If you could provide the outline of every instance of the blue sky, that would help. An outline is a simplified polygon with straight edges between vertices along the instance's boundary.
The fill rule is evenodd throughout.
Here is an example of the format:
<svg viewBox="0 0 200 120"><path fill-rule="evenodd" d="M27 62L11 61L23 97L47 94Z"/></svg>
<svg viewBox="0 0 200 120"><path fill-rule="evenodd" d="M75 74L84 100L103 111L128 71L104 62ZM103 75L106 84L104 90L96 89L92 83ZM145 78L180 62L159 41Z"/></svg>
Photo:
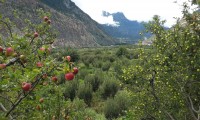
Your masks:
<svg viewBox="0 0 200 120"><path fill-rule="evenodd" d="M162 17L160 18L167 20L166 26L170 26L169 27L175 23L175 19L172 17L181 17L182 15L181 11L182 9L182 3L187 1L189 0L71 0L78 6L86 13L91 16L91 18L102 24L106 23L111 24L115 24L112 17L107 17L107 18L102 16L102 12L103 10L111 13L118 12L123 12L127 18L131 20L144 21L150 21L153 16L154 15L158 15Z"/></svg>

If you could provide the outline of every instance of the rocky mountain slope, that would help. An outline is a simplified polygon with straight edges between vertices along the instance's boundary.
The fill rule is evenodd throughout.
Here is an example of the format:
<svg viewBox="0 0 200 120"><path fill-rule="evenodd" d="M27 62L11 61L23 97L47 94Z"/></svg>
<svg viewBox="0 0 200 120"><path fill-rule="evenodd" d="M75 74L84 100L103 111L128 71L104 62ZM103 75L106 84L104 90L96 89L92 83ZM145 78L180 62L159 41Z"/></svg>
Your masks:
<svg viewBox="0 0 200 120"><path fill-rule="evenodd" d="M17 23L17 27L19 28L24 25L23 21L26 17L27 18L34 22L38 22L39 20L38 18L37 20L36 9L41 8L45 11L47 11L51 13L52 26L59 32L59 35L57 40L56 43L57 46L62 46L83 47L93 47L103 45L110 45L115 44L115 43L114 39L105 33L100 27L98 23L97 23L93 20L85 13L81 10L70 0L6 0L5 4L0 4L0 12L4 14L4 16L11 18L11 20L16 22ZM13 15L13 11L16 10L18 14L19 12L20 18L18 19L14 18Z"/></svg>

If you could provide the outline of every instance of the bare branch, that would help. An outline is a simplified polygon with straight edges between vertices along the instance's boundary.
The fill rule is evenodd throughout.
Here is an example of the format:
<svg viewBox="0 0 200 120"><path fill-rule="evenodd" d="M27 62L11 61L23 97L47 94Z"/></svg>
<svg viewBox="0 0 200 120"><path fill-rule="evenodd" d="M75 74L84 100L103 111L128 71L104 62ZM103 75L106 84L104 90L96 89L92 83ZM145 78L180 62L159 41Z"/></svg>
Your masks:
<svg viewBox="0 0 200 120"><path fill-rule="evenodd" d="M165 111L165 114L167 114L171 120L175 120L171 114L169 112Z"/></svg>
<svg viewBox="0 0 200 120"><path fill-rule="evenodd" d="M150 85L152 89L152 91L151 92L154 97L159 104L160 104L159 99L156 94L155 92L155 88L154 84L155 80L156 71L153 71L151 80L150 81Z"/></svg>
<svg viewBox="0 0 200 120"><path fill-rule="evenodd" d="M190 96L188 96L191 107L193 111L199 115L200 113L200 107L199 105L199 110L195 110L193 103Z"/></svg>
<svg viewBox="0 0 200 120"><path fill-rule="evenodd" d="M19 60L19 57L17 57L12 59L9 61L10 62L5 65L8 66L12 65Z"/></svg>

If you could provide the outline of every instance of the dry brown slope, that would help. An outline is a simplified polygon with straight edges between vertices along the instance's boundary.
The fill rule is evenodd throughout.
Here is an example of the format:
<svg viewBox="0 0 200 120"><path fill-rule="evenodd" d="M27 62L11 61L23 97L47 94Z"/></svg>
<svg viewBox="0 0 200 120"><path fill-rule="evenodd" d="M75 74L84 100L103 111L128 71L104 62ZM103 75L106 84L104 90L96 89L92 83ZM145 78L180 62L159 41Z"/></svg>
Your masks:
<svg viewBox="0 0 200 120"><path fill-rule="evenodd" d="M38 22L39 20L38 18L37 20L36 10L42 7L45 11L49 11L51 14L52 25L55 29L59 31L59 35L57 41L56 40L56 45L63 46L69 46L69 45L73 47L93 47L103 45L108 45L115 44L114 40L98 27L98 24L94 21L86 14L82 11L70 0L60 0L60 4L64 6L62 9L66 9L67 12L60 11L47 4L44 3L39 0L7 0L6 3L0 5L0 12L4 14L6 16L10 18L17 23L18 28L19 28L24 25L23 21L26 17L27 18L34 22ZM13 16L12 11L16 9L20 16L21 20L13 18ZM50 2L55 1L55 0L49 1Z"/></svg>

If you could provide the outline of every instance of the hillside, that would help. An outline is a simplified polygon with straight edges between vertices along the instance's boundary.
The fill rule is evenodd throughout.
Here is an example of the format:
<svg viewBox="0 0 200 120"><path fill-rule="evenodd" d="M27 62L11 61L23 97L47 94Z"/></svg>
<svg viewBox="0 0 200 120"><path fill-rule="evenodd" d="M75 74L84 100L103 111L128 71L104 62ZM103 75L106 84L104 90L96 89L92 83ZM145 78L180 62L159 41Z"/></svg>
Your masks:
<svg viewBox="0 0 200 120"><path fill-rule="evenodd" d="M100 28L98 23L97 23L93 20L85 13L81 10L70 0L53 0L49 1L45 0L19 0L15 1L11 0L7 0L4 4L0 4L0 13L4 13L5 17L10 17L11 21L15 21L17 24L17 28L20 29L24 24L23 20L26 18L30 19L31 21L35 23L39 22L39 18L37 20L36 9L41 8L51 13L52 14L51 18L52 22L52 25L59 33L58 39L55 44L60 46L85 47L91 47L103 45L108 45L115 44L114 39L109 36ZM13 11L16 10L20 17L19 19L14 18L13 15Z"/></svg>
<svg viewBox="0 0 200 120"><path fill-rule="evenodd" d="M141 22L136 21L132 21L126 18L122 12L112 13L113 14L104 11L103 14L103 16L108 17L108 16L112 16L113 17L113 21L114 21L119 24L116 26L114 26L106 24L102 24L102 28L110 35L115 38L116 38L122 42L127 43L134 43L138 41L138 40L142 38L139 34L139 33L145 29L143 23ZM145 37L150 37L150 34L146 34Z"/></svg>

